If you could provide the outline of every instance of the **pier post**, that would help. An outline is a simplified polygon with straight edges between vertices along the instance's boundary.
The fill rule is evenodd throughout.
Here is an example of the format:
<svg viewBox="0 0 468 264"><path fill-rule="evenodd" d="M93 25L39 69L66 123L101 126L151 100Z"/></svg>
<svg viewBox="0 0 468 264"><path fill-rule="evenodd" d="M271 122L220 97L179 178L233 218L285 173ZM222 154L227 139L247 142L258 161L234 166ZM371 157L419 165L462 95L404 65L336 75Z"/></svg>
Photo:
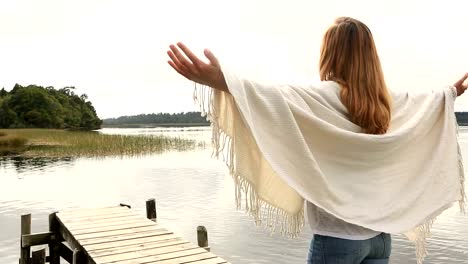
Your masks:
<svg viewBox="0 0 468 264"><path fill-rule="evenodd" d="M146 212L147 218L155 222L156 222L157 218L156 205L155 199L150 199L146 201Z"/></svg>
<svg viewBox="0 0 468 264"><path fill-rule="evenodd" d="M31 214L24 214L26 215L21 215L21 243L20 243L22 246L22 236L31 234ZM21 245L20 254L20 258L19 263L22 264L29 264L30 256L30 247L22 247Z"/></svg>
<svg viewBox="0 0 468 264"><path fill-rule="evenodd" d="M46 262L46 251L44 247L43 249L35 251L32 252L31 264L45 264Z"/></svg>
<svg viewBox="0 0 468 264"><path fill-rule="evenodd" d="M75 249L73 252L72 264L82 264L84 260L85 260L83 256L83 252L79 250ZM86 261L85 263L87 263Z"/></svg>
<svg viewBox="0 0 468 264"><path fill-rule="evenodd" d="M198 246L203 248L207 250L208 251L210 251L210 249L208 245L208 235L206 227L202 226L198 226L197 229L197 234Z"/></svg>
<svg viewBox="0 0 468 264"><path fill-rule="evenodd" d="M60 262L60 253L59 251L60 247L58 238L59 234L58 229L58 224L56 218L56 214L55 212L49 215L49 232L53 233L52 240L48 245L49 247L49 257L50 255L49 263L52 264L59 264Z"/></svg>

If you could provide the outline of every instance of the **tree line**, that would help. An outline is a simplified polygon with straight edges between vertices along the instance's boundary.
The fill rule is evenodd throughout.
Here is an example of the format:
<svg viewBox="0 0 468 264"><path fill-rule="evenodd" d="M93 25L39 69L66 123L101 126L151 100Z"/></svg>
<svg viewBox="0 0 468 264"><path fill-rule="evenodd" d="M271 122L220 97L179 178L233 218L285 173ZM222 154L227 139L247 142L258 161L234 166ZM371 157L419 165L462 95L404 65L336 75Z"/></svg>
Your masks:
<svg viewBox="0 0 468 264"><path fill-rule="evenodd" d="M125 126L152 125L163 124L184 124L188 125L193 124L205 125L209 125L209 123L206 119L206 117L202 117L201 112L181 112L179 113L161 113L143 114L131 116L123 116L116 118L109 118L103 120L103 125L111 127L116 126L120 127Z"/></svg>
<svg viewBox="0 0 468 264"><path fill-rule="evenodd" d="M131 116L123 116L116 118L109 118L103 120L103 125L110 127L118 127L133 126L138 127L138 125L153 124L204 124L209 125L209 123L204 116L203 118L200 112L183 112L171 114L167 113L149 114L143 114ZM456 112L456 118L459 125L468 125L468 112Z"/></svg>
<svg viewBox="0 0 468 264"><path fill-rule="evenodd" d="M158 124L175 124L188 125L192 124L205 125L209 125L209 122L198 112L162 113L143 114L131 116L122 116L117 118L99 119L93 106L86 94L78 95L74 93L75 87L64 87L58 90L53 87L43 87L35 85L23 86L16 84L13 89L9 92L2 88L0 91L0 128L46 128L69 129L83 129L90 130L99 129L101 125L110 126L132 126ZM455 112L458 124L463 125L468 125L468 112Z"/></svg>
<svg viewBox="0 0 468 264"><path fill-rule="evenodd" d="M468 112L458 112L454 113L456 114L457 121L459 125L464 125L464 126L468 125Z"/></svg>
<svg viewBox="0 0 468 264"><path fill-rule="evenodd" d="M0 91L0 128L46 128L69 129L79 129L92 130L101 128L102 121L98 117L92 104L88 99L87 94L78 95L74 93L75 87L65 87L57 90L52 87L43 87L35 85L23 86L16 84L12 90L8 92L3 87Z"/></svg>

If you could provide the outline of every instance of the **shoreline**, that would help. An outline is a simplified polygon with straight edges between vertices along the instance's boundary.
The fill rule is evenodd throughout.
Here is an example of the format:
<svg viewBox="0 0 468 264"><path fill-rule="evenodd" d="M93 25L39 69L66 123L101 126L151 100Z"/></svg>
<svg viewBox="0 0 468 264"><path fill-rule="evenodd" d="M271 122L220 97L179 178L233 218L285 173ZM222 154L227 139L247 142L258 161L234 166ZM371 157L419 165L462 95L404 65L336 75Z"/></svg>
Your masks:
<svg viewBox="0 0 468 264"><path fill-rule="evenodd" d="M148 128L167 127L192 127L203 126L208 127L212 124L208 123L158 123L140 124L136 123L138 124L114 124L116 125L104 124L100 127L103 128Z"/></svg>
<svg viewBox="0 0 468 264"><path fill-rule="evenodd" d="M0 156L13 155L50 157L94 157L117 156L133 156L156 153L160 153L168 150L175 149L181 150L194 148L197 146L196 141L160 135L159 136L137 135L111 135L99 133L95 131L71 131L55 129L0 129L1 137L5 143L0 145ZM5 140L10 138L17 139L22 139L20 144L13 144Z"/></svg>

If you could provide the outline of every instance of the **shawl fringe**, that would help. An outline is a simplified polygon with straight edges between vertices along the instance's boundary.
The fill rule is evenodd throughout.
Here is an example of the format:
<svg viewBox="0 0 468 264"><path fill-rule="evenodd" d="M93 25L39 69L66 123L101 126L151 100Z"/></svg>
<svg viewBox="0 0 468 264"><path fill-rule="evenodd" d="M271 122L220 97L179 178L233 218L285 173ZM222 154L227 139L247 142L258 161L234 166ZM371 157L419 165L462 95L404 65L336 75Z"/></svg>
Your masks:
<svg viewBox="0 0 468 264"><path fill-rule="evenodd" d="M253 217L257 226L261 226L270 230L272 234L278 231L283 235L294 238L298 236L304 225L304 208L296 214L292 214L270 204L259 197L257 192L252 184L235 169L235 156L234 137L228 133L219 126L218 117L216 110L213 106L213 93L212 88L205 86L200 86L195 83L193 97L195 102L200 108L202 115L206 117L211 123L212 129L212 143L213 149L212 156L218 159L222 159L229 170L229 172L234 181L235 187L235 202L238 210L244 209L249 215Z"/></svg>
<svg viewBox="0 0 468 264"><path fill-rule="evenodd" d="M430 219L423 224L406 233L405 234L408 239L415 244L416 256L418 264L422 264L424 259L427 255L427 239L431 237L431 228L437 217L433 217L435 218ZM460 145L457 142L458 163L460 182L460 192L459 209L461 214L466 214L466 203L465 180L463 161ZM457 123L457 135L458 137L459 128Z"/></svg>
<svg viewBox="0 0 468 264"><path fill-rule="evenodd" d="M254 187L249 181L236 171L235 165L236 153L234 147L234 136L229 134L219 126L219 122L213 100L213 90L212 88L194 83L194 90L193 97L194 101L200 108L201 113L207 120L211 122L212 130L212 143L213 149L212 156L222 160L228 168L229 172L235 183L235 200L237 209L242 209L242 206L248 214L254 217L256 225L265 227L274 233L279 229L280 234L292 237L297 237L301 231L304 225L304 210L300 210L298 214L291 214L281 209L270 204L259 197ZM405 236L414 243L416 256L418 264L422 264L427 254L427 240L431 235L431 228L437 217L435 217L405 233ZM465 180L464 173L463 161L459 144L457 144L458 150L458 158L460 181L460 195L459 206L461 214L465 214L466 202L466 195L464 185Z"/></svg>

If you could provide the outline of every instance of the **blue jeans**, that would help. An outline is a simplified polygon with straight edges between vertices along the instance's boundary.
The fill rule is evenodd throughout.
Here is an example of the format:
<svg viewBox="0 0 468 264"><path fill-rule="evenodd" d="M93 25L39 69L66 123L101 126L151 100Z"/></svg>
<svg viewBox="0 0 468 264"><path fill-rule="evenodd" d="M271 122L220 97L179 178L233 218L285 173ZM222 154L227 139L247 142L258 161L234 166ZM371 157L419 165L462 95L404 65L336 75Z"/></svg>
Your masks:
<svg viewBox="0 0 468 264"><path fill-rule="evenodd" d="M332 237L328 236L314 235L313 239L310 246L308 257L307 264L388 264L391 251L391 238L390 234L382 233L381 234L373 238L365 240L351 240Z"/></svg>

